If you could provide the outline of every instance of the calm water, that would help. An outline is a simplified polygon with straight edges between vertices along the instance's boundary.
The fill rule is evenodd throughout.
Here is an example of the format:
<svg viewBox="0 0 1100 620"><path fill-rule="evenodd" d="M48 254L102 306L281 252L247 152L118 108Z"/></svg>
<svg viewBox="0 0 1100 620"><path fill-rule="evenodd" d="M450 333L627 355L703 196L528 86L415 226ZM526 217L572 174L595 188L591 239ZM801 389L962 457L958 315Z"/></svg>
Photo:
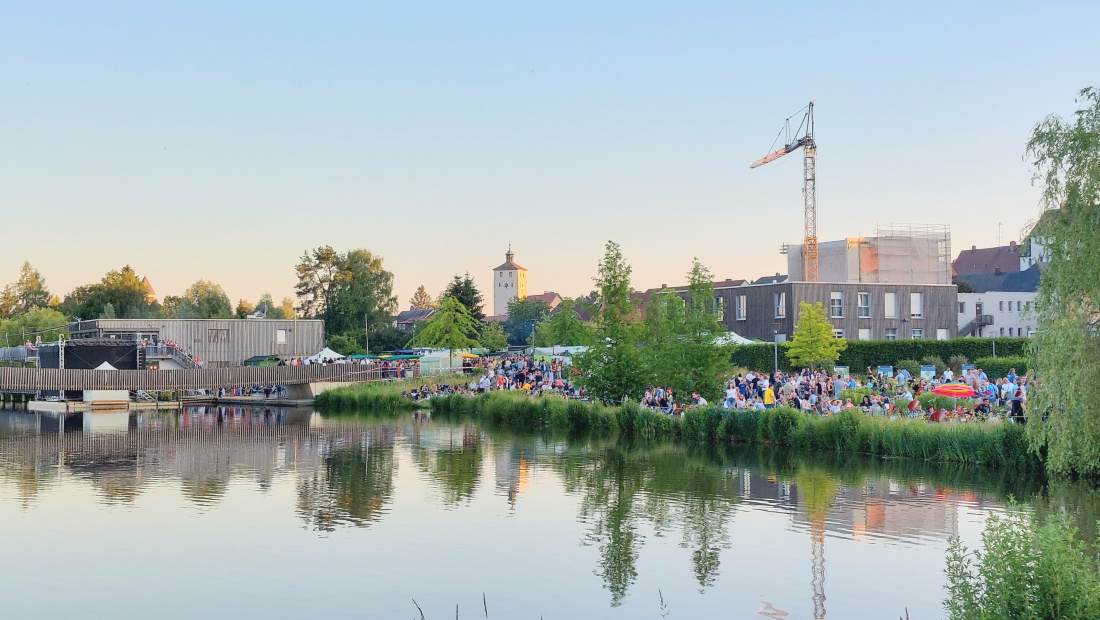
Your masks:
<svg viewBox="0 0 1100 620"><path fill-rule="evenodd" d="M897 618L907 607L913 620L942 617L944 551L951 535L975 544L987 515L1001 511L1010 493L1043 510L1064 509L1095 517L1095 494L1070 486L1049 490L1005 472L946 469L903 461L813 458L757 449L696 453L668 443L626 445L611 438L524 436L408 416L398 420L319 416L306 410L205 408L157 415L96 414L56 417L0 412L0 578L6 618L162 618L413 618L415 598L429 619L454 617L456 602L463 618L483 618L482 593L487 597L490 618L660 618L662 593L669 618L815 618Z"/></svg>

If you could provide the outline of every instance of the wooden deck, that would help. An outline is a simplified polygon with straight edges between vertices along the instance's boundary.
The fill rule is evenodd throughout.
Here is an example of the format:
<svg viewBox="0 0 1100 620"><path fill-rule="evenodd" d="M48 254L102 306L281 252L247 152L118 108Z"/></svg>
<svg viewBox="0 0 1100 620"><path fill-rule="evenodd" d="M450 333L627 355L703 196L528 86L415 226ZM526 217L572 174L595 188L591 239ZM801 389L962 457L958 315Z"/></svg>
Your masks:
<svg viewBox="0 0 1100 620"><path fill-rule="evenodd" d="M380 369L352 364L330 364L332 365L280 366L172 370L82 370L68 369L0 368L0 391L56 390L125 390L170 391L242 386L289 385L329 382L361 382L378 381L393 377Z"/></svg>

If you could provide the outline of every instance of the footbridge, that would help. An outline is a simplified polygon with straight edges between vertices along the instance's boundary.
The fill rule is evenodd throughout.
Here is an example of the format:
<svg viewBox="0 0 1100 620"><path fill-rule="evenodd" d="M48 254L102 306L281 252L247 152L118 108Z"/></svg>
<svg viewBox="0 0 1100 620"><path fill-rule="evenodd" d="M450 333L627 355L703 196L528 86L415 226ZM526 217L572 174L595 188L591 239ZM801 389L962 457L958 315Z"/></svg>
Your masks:
<svg viewBox="0 0 1100 620"><path fill-rule="evenodd" d="M325 365L303 365L165 370L99 370L0 367L0 391L24 392L35 391L116 390L168 391L214 389L222 387L284 385L292 398L309 398L320 392L335 386L397 378L394 370L353 364L329 364ZM406 371L415 377L418 373L417 368Z"/></svg>

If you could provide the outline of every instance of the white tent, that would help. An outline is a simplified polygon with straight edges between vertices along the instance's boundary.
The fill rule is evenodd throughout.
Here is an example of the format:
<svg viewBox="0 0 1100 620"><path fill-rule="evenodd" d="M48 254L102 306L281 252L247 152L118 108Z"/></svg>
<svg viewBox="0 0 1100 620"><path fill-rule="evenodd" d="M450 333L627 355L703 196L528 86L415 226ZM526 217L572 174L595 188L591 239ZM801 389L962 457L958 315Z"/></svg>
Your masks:
<svg viewBox="0 0 1100 620"><path fill-rule="evenodd" d="M346 357L334 351L327 347L316 354L308 358L311 364L320 362L323 360L328 360L343 359Z"/></svg>
<svg viewBox="0 0 1100 620"><path fill-rule="evenodd" d="M119 370L112 365L108 362L104 361L102 364L95 368L95 370Z"/></svg>
<svg viewBox="0 0 1100 620"><path fill-rule="evenodd" d="M715 338L715 344L719 345L738 344L752 344L754 341L743 337L731 331L721 334Z"/></svg>

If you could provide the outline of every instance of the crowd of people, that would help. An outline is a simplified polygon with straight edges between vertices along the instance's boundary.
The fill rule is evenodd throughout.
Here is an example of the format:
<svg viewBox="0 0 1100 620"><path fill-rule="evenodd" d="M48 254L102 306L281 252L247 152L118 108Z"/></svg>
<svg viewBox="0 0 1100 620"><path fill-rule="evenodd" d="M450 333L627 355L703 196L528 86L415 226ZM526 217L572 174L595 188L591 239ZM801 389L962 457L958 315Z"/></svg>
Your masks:
<svg viewBox="0 0 1100 620"><path fill-rule="evenodd" d="M452 384L426 384L417 389L406 392L405 396L420 401L439 395L471 395L499 391L523 391L535 396L558 395L570 398L583 398L583 392L563 371L567 366L565 359L560 357L538 358L532 355L518 354L506 354L501 356L484 357L464 363L463 371L471 376L470 380Z"/></svg>

